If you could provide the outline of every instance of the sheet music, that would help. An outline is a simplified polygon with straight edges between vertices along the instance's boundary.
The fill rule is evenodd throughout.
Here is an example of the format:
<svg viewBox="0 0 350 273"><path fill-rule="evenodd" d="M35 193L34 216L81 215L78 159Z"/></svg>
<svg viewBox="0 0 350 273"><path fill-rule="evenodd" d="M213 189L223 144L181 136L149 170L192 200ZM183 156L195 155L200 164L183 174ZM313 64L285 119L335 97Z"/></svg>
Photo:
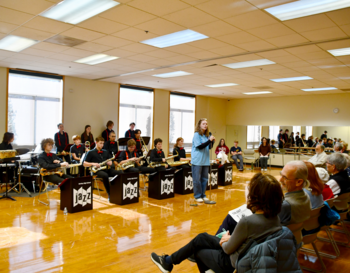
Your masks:
<svg viewBox="0 0 350 273"><path fill-rule="evenodd" d="M248 209L246 204L243 205L237 208L230 211L229 210L229 214L237 223L243 218L252 215L253 213Z"/></svg>

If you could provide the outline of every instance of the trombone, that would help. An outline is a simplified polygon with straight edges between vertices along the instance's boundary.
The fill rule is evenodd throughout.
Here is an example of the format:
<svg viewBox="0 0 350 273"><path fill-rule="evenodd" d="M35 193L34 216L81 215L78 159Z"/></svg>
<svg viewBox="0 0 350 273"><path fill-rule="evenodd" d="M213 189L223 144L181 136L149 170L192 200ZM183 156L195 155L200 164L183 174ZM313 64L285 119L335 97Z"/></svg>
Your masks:
<svg viewBox="0 0 350 273"><path fill-rule="evenodd" d="M146 144L145 143L141 135L140 138L142 146L142 149L144 149L143 153L146 160L148 164L150 164L149 162L149 158L148 160L147 156L149 152L149 151ZM146 155L145 153L146 151Z"/></svg>

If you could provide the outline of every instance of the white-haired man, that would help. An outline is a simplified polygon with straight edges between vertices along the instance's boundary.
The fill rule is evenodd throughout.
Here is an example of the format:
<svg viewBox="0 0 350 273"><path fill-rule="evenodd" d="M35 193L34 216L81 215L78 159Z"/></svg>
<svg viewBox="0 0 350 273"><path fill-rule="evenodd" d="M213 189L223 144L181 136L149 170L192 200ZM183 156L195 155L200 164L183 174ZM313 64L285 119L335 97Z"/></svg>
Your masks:
<svg viewBox="0 0 350 273"><path fill-rule="evenodd" d="M316 167L325 167L325 163L326 165L328 155L326 154L324 150L325 150L325 146L321 145L317 145L315 149L316 154L311 158L308 161L314 165Z"/></svg>

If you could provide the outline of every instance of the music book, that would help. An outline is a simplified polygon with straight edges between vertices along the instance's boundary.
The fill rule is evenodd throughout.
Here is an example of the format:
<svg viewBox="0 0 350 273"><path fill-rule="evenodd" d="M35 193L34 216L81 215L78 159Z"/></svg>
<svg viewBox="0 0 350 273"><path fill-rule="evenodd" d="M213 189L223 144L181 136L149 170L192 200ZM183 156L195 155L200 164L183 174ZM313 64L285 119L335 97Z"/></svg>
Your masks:
<svg viewBox="0 0 350 273"><path fill-rule="evenodd" d="M230 211L229 210L229 214L237 223L243 218L252 215L253 213L248 209L246 204L243 205L237 208Z"/></svg>

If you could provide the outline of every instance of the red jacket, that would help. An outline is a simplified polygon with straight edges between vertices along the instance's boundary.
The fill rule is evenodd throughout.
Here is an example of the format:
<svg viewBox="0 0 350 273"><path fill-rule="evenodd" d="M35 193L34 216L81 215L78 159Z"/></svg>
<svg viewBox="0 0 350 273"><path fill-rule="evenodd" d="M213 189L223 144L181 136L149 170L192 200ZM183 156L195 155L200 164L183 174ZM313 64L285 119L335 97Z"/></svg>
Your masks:
<svg viewBox="0 0 350 273"><path fill-rule="evenodd" d="M224 146L219 147L221 146L219 146L216 148L215 153L218 154L222 151L224 151L226 155L227 154L229 153L229 149L226 145Z"/></svg>

